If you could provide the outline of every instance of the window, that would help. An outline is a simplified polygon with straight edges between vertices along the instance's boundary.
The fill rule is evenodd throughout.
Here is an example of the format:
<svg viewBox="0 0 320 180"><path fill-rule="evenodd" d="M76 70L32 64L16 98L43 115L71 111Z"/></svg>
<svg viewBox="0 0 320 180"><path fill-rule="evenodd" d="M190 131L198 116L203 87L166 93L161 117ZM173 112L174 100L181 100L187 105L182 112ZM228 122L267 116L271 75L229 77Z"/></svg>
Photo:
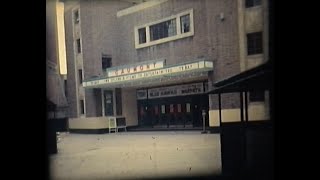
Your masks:
<svg viewBox="0 0 320 180"><path fill-rule="evenodd" d="M167 21L157 24L150 26L150 41L153 41L164 38L176 35L176 20L174 19L170 19L172 20Z"/></svg>
<svg viewBox="0 0 320 180"><path fill-rule="evenodd" d="M167 42L189 37L194 35L193 11L193 9L190 9L185 11L178 14L167 17L159 20L134 27L135 43L135 48L137 49Z"/></svg>
<svg viewBox="0 0 320 180"><path fill-rule="evenodd" d="M122 93L120 88L116 88L115 90L116 100L116 115L122 115Z"/></svg>
<svg viewBox="0 0 320 180"><path fill-rule="evenodd" d="M79 83L82 84L83 80L83 79L82 76L83 78L82 73L82 69L79 69Z"/></svg>
<svg viewBox="0 0 320 180"><path fill-rule="evenodd" d="M80 53L81 53L81 44L80 39L78 39L76 40L77 46L77 52Z"/></svg>
<svg viewBox="0 0 320 180"><path fill-rule="evenodd" d="M263 52L262 43L262 32L254 32L256 33L251 33L247 34L247 51L248 55L257 54L262 53Z"/></svg>
<svg viewBox="0 0 320 180"><path fill-rule="evenodd" d="M178 104L177 107L177 111L178 113L182 112L181 109L181 104Z"/></svg>
<svg viewBox="0 0 320 180"><path fill-rule="evenodd" d="M106 69L112 66L112 59L110 55L102 55L102 69Z"/></svg>
<svg viewBox="0 0 320 180"><path fill-rule="evenodd" d="M67 88L67 80L64 80L64 86L65 96L68 97L67 91L68 93Z"/></svg>
<svg viewBox="0 0 320 180"><path fill-rule="evenodd" d="M245 4L246 8L252 7L256 6L261 5L261 0L246 0Z"/></svg>
<svg viewBox="0 0 320 180"><path fill-rule="evenodd" d="M146 43L146 28L141 28L138 30L139 36L139 44Z"/></svg>
<svg viewBox="0 0 320 180"><path fill-rule="evenodd" d="M75 24L78 24L80 20L79 15L79 10L75 10L74 15L74 20Z"/></svg>
<svg viewBox="0 0 320 180"><path fill-rule="evenodd" d="M180 17L181 27L181 33L185 33L190 31L190 15L188 14L189 15L185 15Z"/></svg>
<svg viewBox="0 0 320 180"><path fill-rule="evenodd" d="M186 111L187 113L191 112L191 108L190 103L187 103L186 106Z"/></svg>
<svg viewBox="0 0 320 180"><path fill-rule="evenodd" d="M165 105L161 105L161 113L164 114L166 113Z"/></svg>
<svg viewBox="0 0 320 180"><path fill-rule="evenodd" d="M85 114L84 109L84 100L80 100L80 112L81 114Z"/></svg>
<svg viewBox="0 0 320 180"><path fill-rule="evenodd" d="M253 91L249 93L249 96L250 102L255 102L264 101L265 97L264 96L264 91Z"/></svg>

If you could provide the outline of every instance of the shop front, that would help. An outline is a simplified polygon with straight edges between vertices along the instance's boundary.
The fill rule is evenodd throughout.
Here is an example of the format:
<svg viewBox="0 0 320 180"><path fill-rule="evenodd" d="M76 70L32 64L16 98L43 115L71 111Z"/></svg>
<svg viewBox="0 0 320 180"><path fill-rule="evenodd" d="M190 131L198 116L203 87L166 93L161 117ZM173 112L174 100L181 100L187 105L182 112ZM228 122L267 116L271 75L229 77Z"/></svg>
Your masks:
<svg viewBox="0 0 320 180"><path fill-rule="evenodd" d="M208 96L203 94L206 90L207 82L199 82L195 83L163 87L137 90L138 111L139 127L165 128L186 128L201 127L203 122L201 112L203 110L208 110ZM206 118L206 124L208 124L208 118Z"/></svg>

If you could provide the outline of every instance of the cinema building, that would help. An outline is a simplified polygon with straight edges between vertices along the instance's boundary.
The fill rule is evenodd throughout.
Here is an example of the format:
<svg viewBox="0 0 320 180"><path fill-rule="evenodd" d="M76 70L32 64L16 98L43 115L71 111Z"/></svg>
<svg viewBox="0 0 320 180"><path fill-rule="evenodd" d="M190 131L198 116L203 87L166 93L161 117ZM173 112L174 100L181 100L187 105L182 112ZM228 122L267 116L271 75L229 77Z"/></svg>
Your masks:
<svg viewBox="0 0 320 180"><path fill-rule="evenodd" d="M205 122L208 129L220 126L219 116L223 122L240 122L240 100L239 93L225 93L221 95L221 110L219 114L218 95L206 93L214 89L213 84L260 65L268 62L268 0L179 0L127 1L65 1L65 23L67 62L68 71L67 78L67 88L69 108L69 125L70 131L85 131L108 132L108 118L113 117L124 119L128 128L165 129L201 129L203 122L202 111L206 111ZM269 119L269 91L250 91L247 97L248 105L247 111L249 121L257 121Z"/></svg>

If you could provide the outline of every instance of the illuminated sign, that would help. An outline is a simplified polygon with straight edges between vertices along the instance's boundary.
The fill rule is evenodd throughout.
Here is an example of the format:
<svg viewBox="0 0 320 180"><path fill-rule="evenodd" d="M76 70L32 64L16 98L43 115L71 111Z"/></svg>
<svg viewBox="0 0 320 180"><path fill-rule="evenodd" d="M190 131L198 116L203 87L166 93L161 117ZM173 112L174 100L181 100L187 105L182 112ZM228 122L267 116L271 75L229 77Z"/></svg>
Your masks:
<svg viewBox="0 0 320 180"><path fill-rule="evenodd" d="M196 94L200 94L205 92L204 88L203 83L194 83L192 84L180 85L157 88L148 89L148 93L147 92L147 90L137 90L137 99L139 100L143 99L147 99L147 94L148 94L148 99L160 98L165 97L180 96Z"/></svg>
<svg viewBox="0 0 320 180"><path fill-rule="evenodd" d="M160 98L163 97L182 96L186 95L199 94L204 93L203 83L193 83L195 84L190 84L182 85L172 86L157 88L149 89L148 92L148 99Z"/></svg>
<svg viewBox="0 0 320 180"><path fill-rule="evenodd" d="M157 69L163 68L165 64L165 60L158 60L154 61L148 61L137 64L132 65L128 66L120 66L106 69L107 75L109 77L111 77L125 75L141 72Z"/></svg>
<svg viewBox="0 0 320 180"><path fill-rule="evenodd" d="M137 93L137 99L147 99L147 90L138 90Z"/></svg>
<svg viewBox="0 0 320 180"><path fill-rule="evenodd" d="M137 73L106 78L102 79L87 81L83 82L83 87L95 87L101 85L106 85L110 84L128 82L136 80L139 80L147 78L160 77L166 75L174 75L179 73L196 71L197 70L212 70L214 64L210 61L198 61L200 62L187 63L182 65L178 65L170 67L153 70Z"/></svg>

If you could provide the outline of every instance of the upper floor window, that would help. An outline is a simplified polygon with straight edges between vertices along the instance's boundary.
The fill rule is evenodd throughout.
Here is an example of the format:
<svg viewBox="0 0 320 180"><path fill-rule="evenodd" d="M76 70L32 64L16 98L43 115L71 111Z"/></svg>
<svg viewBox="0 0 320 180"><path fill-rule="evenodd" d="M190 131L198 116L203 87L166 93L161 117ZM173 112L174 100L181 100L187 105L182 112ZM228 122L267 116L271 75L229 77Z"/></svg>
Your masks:
<svg viewBox="0 0 320 180"><path fill-rule="evenodd" d="M146 28L141 28L137 31L140 31L138 32L139 34L139 44L146 43Z"/></svg>
<svg viewBox="0 0 320 180"><path fill-rule="evenodd" d="M83 80L83 73L81 69L79 69L79 74L78 72L79 76L79 83L82 84Z"/></svg>
<svg viewBox="0 0 320 180"><path fill-rule="evenodd" d="M78 24L80 20L79 14L79 10L75 10L74 13L74 20L75 24Z"/></svg>
<svg viewBox="0 0 320 180"><path fill-rule="evenodd" d="M183 38L189 37L194 35L193 11L194 9L190 9L175 15L168 17L152 22L140 26L136 26L134 31L135 35L135 47L136 49L154 45Z"/></svg>
<svg viewBox="0 0 320 180"><path fill-rule="evenodd" d="M102 69L104 70L112 66L112 59L110 55L102 55Z"/></svg>
<svg viewBox="0 0 320 180"><path fill-rule="evenodd" d="M181 33L185 33L190 31L190 15L188 14L189 15L185 15L180 17L181 27Z"/></svg>
<svg viewBox="0 0 320 180"><path fill-rule="evenodd" d="M262 33L263 32L254 32L256 33L251 33L247 34L247 51L248 55L257 54L259 54L263 52L262 34Z"/></svg>
<svg viewBox="0 0 320 180"><path fill-rule="evenodd" d="M80 113L81 115L85 114L84 100L80 100Z"/></svg>
<svg viewBox="0 0 320 180"><path fill-rule="evenodd" d="M167 21L157 24L150 26L150 41L152 41L168 37L176 35L176 20L174 19L170 19L172 20Z"/></svg>
<svg viewBox="0 0 320 180"><path fill-rule="evenodd" d="M81 43L80 39L78 39L76 40L77 46L77 53L81 53Z"/></svg>
<svg viewBox="0 0 320 180"><path fill-rule="evenodd" d="M68 96L67 91L68 93L67 88L67 80L65 78L64 83L65 96L68 98Z"/></svg>
<svg viewBox="0 0 320 180"><path fill-rule="evenodd" d="M261 0L246 0L245 3L246 8L252 7L256 6L261 5Z"/></svg>

